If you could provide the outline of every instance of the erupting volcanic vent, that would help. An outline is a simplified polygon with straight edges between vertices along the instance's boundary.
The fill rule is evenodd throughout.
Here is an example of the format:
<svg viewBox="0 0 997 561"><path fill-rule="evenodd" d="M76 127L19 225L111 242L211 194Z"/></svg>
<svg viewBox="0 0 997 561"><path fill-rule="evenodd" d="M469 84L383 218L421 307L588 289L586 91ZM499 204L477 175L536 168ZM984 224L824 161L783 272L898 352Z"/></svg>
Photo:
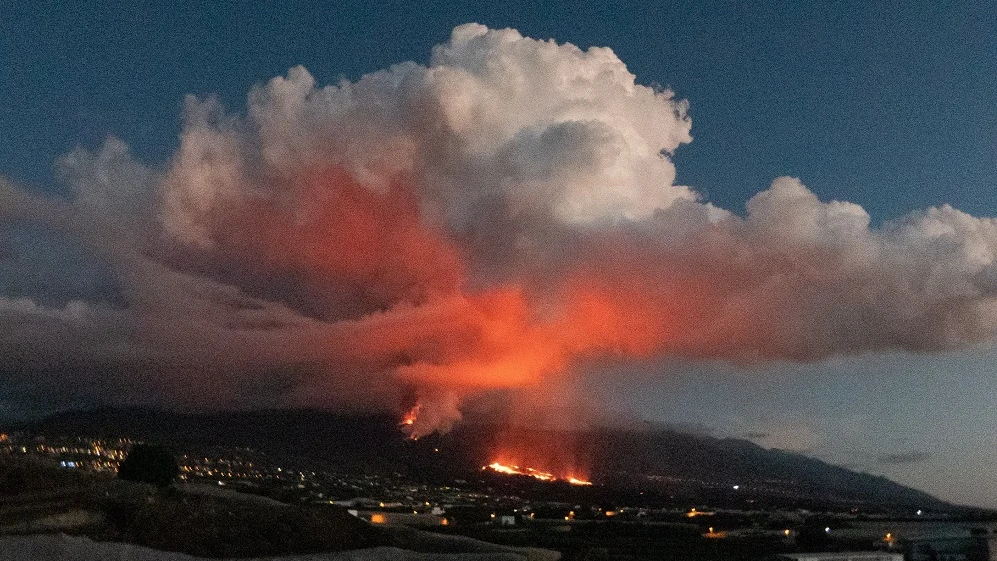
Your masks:
<svg viewBox="0 0 997 561"><path fill-rule="evenodd" d="M875 225L856 203L822 201L799 180L782 176L748 201L741 215L715 207L690 187L676 184L675 151L692 140L687 104L665 88L643 86L612 51L526 38L515 30L459 25L425 65L409 62L323 88L300 66L251 90L245 111L227 112L217 99L187 98L179 147L166 165L146 167L132 158L125 143L111 138L97 154L78 148L59 163L72 197L51 199L0 180L0 224L28 223L93 261L85 277L113 279L115 294L87 294L63 303L0 295L0 339L0 362L19 365L3 379L12 394L49 407L94 402L167 405L189 408L304 407L398 412L403 430L413 438L452 427L470 401L541 395L592 365L679 356L740 361L805 360L888 349L947 350L992 340L997 332L997 222L941 206ZM518 465L556 466L546 462L519 455Z"/></svg>
<svg viewBox="0 0 997 561"><path fill-rule="evenodd" d="M414 424L419 414L420 406L417 404L404 415L399 425L403 430L409 430ZM414 439L416 437L413 435Z"/></svg>

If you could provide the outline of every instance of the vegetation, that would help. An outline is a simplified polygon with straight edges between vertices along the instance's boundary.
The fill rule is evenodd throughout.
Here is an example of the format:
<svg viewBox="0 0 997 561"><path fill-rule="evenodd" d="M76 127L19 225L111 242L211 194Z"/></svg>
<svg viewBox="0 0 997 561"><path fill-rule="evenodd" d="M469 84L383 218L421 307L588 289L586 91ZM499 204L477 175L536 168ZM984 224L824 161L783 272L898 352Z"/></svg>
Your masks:
<svg viewBox="0 0 997 561"><path fill-rule="evenodd" d="M179 473L179 467L171 452L162 446L141 444L133 446L127 457L120 465L117 476L122 480L152 484L162 487L168 486L175 481Z"/></svg>
<svg viewBox="0 0 997 561"><path fill-rule="evenodd" d="M108 523L95 538L133 543L157 549L205 557L240 557L303 554L371 547L383 544L376 529L336 508L316 506L267 505L241 497L196 494L177 489L167 489L148 495L143 501L131 498L106 500L101 506Z"/></svg>

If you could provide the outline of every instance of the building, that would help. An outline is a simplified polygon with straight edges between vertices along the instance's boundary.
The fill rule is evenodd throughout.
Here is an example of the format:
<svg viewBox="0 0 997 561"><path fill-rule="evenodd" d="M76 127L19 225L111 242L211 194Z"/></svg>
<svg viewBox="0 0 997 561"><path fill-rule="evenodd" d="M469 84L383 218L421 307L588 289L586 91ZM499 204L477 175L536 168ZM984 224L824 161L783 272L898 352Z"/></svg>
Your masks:
<svg viewBox="0 0 997 561"><path fill-rule="evenodd" d="M381 511L349 511L351 515L355 512L354 516L368 521L374 524L380 524L417 527L448 526L452 522L446 517L425 513L412 513Z"/></svg>
<svg viewBox="0 0 997 561"><path fill-rule="evenodd" d="M779 555L779 559L798 561L904 561L904 556L900 553L877 551L869 551L865 552L827 552L805 553L791 553Z"/></svg>

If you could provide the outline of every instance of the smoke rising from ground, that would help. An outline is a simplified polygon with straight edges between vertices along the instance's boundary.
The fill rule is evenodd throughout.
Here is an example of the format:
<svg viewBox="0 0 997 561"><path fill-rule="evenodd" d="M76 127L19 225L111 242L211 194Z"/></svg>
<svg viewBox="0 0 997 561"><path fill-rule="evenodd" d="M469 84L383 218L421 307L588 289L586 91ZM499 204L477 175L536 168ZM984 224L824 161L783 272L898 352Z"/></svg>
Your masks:
<svg viewBox="0 0 997 561"><path fill-rule="evenodd" d="M78 148L59 163L72 200L39 197L0 180L0 214L10 230L31 224L70 239L115 279L117 295L48 305L34 296L0 296L0 348L13 386L30 395L72 400L160 401L187 407L291 406L406 409L419 403L413 435L446 428L459 419L464 400L499 389L541 390L588 361L676 356L754 362L775 359L803 360L890 349L933 351L990 343L997 332L997 222L942 205L871 227L869 215L855 203L821 201L798 180L782 176L748 202L743 217L703 202L691 187L676 185L672 153L693 138L685 104L668 91L640 85L609 48L577 48L472 24L456 27L449 42L435 48L428 66L404 62L357 80L320 88L301 66L250 91L245 115L229 113L215 100L187 99L180 147L168 164L156 170L134 161L124 143L111 138L96 154Z"/></svg>

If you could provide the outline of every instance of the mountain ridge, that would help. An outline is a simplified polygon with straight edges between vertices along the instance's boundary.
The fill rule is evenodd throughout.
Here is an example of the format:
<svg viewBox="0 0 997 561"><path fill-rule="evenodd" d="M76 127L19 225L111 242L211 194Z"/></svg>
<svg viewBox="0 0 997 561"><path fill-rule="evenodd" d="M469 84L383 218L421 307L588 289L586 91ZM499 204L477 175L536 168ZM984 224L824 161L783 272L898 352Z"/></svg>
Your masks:
<svg viewBox="0 0 997 561"><path fill-rule="evenodd" d="M824 502L949 510L957 507L881 476L859 472L793 452L764 448L748 440L687 433L674 428L642 428L596 427L574 430L537 429L468 422L443 435L434 434L414 442L404 438L394 417L384 414L344 414L311 409L204 412L174 412L145 408L104 408L61 412L38 420L7 424L5 430L20 430L48 436L126 437L161 442L179 449L222 446L255 448L272 456L322 462L347 469L398 472L427 477L463 477L494 461L504 460L560 474L571 472L615 488L634 491L648 487L689 500L710 499L722 503L750 496L755 500L807 504Z"/></svg>

